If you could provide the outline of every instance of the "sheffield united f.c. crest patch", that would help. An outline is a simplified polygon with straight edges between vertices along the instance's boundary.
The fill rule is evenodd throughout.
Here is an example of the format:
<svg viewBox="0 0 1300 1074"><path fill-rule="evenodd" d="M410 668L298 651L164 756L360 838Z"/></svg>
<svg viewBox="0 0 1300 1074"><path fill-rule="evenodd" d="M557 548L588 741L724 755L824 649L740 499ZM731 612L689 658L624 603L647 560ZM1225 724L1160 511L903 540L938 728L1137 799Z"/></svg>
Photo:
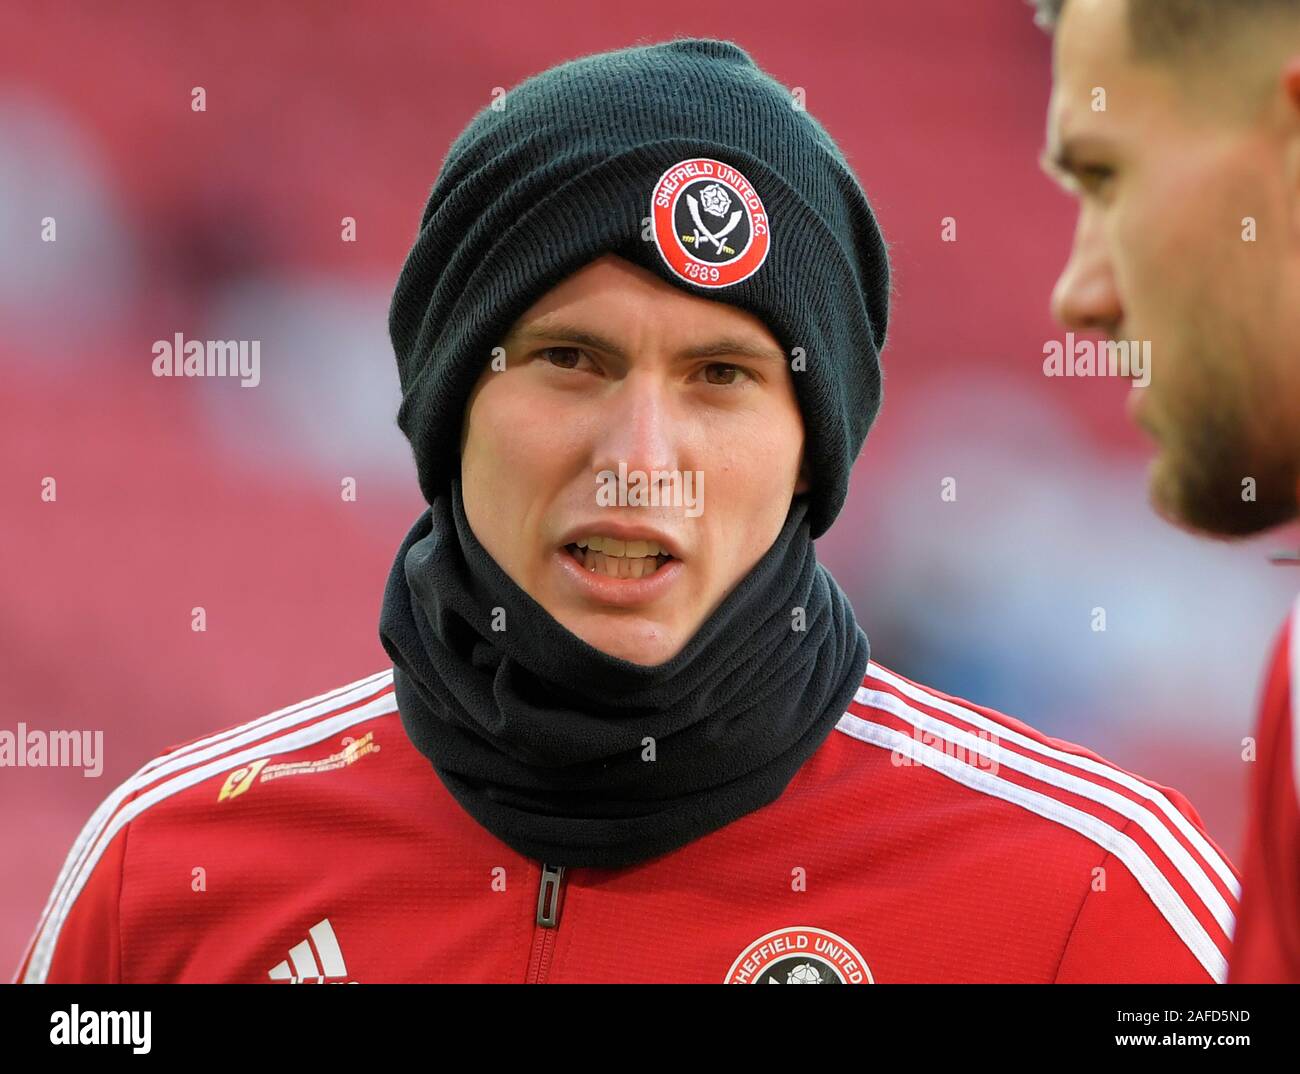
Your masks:
<svg viewBox="0 0 1300 1074"><path fill-rule="evenodd" d="M754 941L738 956L728 972L724 983L737 984L874 983L873 975L860 953L844 938L830 931L806 926L793 926L770 932Z"/></svg>
<svg viewBox="0 0 1300 1074"><path fill-rule="evenodd" d="M761 199L748 179L737 168L710 158L694 158L681 161L667 169L656 183L650 200L653 238L666 264L681 278L701 286L719 288L734 285L756 273L766 259L770 245L770 224Z"/></svg>

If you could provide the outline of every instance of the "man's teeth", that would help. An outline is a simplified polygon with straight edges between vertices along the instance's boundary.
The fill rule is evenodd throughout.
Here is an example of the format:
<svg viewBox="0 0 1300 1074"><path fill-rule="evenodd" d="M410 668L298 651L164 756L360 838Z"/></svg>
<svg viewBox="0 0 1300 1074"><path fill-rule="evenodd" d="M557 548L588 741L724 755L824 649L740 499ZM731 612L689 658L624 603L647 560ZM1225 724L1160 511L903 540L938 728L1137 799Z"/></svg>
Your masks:
<svg viewBox="0 0 1300 1074"><path fill-rule="evenodd" d="M653 572L659 567L659 561L652 557L632 558L608 555L588 549L581 551L583 567L595 573L602 573L613 578L640 578Z"/></svg>
<svg viewBox="0 0 1300 1074"><path fill-rule="evenodd" d="M652 540L620 540L609 537L591 536L576 541L577 550L576 557L587 570L616 578L641 578L654 572L670 556L663 552L659 543Z"/></svg>
<svg viewBox="0 0 1300 1074"><path fill-rule="evenodd" d="M661 555L662 549L658 542L651 540L619 540L611 537L592 536L577 540L576 544L581 548L586 548L613 556L635 558Z"/></svg>

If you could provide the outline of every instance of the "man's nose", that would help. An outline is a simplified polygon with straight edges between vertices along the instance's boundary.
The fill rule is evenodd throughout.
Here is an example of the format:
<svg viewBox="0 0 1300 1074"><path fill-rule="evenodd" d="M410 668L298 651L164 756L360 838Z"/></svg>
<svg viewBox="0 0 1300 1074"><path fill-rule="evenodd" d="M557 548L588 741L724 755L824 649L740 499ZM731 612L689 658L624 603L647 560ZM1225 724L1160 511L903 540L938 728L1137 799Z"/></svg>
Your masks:
<svg viewBox="0 0 1300 1074"><path fill-rule="evenodd" d="M601 420L602 429L596 461L598 471L608 469L617 472L620 462L630 471L674 470L678 468L678 443L680 439L682 415L678 414L668 385L653 370L634 371L627 375L604 402Z"/></svg>
<svg viewBox="0 0 1300 1074"><path fill-rule="evenodd" d="M1054 288L1051 300L1052 312L1056 320L1068 329L1111 334L1122 321L1123 312L1111 261L1101 226L1100 215L1081 208L1070 256Z"/></svg>

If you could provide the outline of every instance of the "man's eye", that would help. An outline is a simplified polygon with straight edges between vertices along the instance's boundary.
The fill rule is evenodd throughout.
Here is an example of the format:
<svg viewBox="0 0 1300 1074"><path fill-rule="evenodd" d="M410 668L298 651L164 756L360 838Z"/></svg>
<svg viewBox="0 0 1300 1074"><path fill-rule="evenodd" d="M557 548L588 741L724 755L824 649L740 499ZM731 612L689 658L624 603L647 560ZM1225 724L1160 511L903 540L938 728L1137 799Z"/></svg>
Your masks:
<svg viewBox="0 0 1300 1074"><path fill-rule="evenodd" d="M706 378L710 384L721 386L730 386L739 382L738 375L749 376L748 371L740 366L724 363L712 363L705 367ZM720 380L710 378L712 373L721 373L724 378Z"/></svg>
<svg viewBox="0 0 1300 1074"><path fill-rule="evenodd" d="M578 362L582 355L582 351L578 348L572 347L547 347L538 352L543 359L561 368L571 369L576 367Z"/></svg>

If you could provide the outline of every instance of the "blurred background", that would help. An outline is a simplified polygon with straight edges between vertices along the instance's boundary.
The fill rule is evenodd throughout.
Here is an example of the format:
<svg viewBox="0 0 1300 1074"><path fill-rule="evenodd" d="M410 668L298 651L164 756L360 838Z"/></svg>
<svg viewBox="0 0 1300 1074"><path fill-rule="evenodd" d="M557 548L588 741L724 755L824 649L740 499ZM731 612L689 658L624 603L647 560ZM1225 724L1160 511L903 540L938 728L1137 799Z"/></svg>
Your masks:
<svg viewBox="0 0 1300 1074"><path fill-rule="evenodd" d="M166 746L258 716L388 667L376 630L383 584L399 542L423 507L408 449L395 424L399 384L386 330L386 305L447 146L494 90L576 55L684 35L732 38L784 84L805 88L807 105L838 141L866 186L893 251L896 296L886 354L886 403L857 466L848 506L817 550L850 596L876 659L904 675L1006 712L1186 794L1234 861L1242 844L1246 766L1241 760L1268 652L1300 577L1266 560L1291 534L1234 546L1193 539L1160 523L1146 506L1147 446L1122 415L1127 381L1044 378L1043 343L1063 334L1049 319L1047 299L1072 237L1073 204L1039 172L1051 45L1021 0L885 0L731 5L552 3L4 3L0 40L0 728L104 729L104 774L88 780L79 769L0 769L0 970L11 975L73 839L98 802ZM261 339L261 385L152 376L152 343L180 332L190 339ZM58 479L58 503L40 501L44 477ZM44 217L57 219L57 243L39 241ZM192 607L207 609L207 632L190 630ZM355 217L357 242L340 242L342 218ZM957 242L940 241L944 217L956 218ZM357 502L340 499L343 478L357 479ZM207 111L190 110L193 87L205 87ZM939 497L947 477L957 479L957 501ZM1093 631L1093 608L1105 608L1107 630Z"/></svg>

